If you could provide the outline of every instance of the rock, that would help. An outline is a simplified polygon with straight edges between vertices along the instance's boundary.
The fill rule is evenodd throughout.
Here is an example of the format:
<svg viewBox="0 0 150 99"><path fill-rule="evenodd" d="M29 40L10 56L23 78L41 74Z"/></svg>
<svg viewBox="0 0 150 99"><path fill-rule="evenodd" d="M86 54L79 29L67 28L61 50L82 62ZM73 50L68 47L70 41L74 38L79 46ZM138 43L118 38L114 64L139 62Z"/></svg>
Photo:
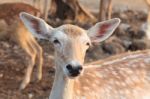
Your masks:
<svg viewBox="0 0 150 99"><path fill-rule="evenodd" d="M110 43L104 43L102 47L102 48L106 54L107 53L111 55L116 54L117 54L125 52L125 50L123 46L121 44L113 42L108 42Z"/></svg>
<svg viewBox="0 0 150 99"><path fill-rule="evenodd" d="M147 19L147 14L144 12L140 12L135 14L137 20L144 21L148 20Z"/></svg>
<svg viewBox="0 0 150 99"><path fill-rule="evenodd" d="M54 58L54 56L49 54L50 53L46 53L45 51L44 56L46 56L48 59L53 60Z"/></svg>
<svg viewBox="0 0 150 99"><path fill-rule="evenodd" d="M140 39L142 39L147 36L146 35L145 31L139 30L135 36L135 38Z"/></svg>
<svg viewBox="0 0 150 99"><path fill-rule="evenodd" d="M0 74L0 78L1 78L5 75L2 74Z"/></svg>
<svg viewBox="0 0 150 99"><path fill-rule="evenodd" d="M13 48L14 50L18 50L20 47L18 45L14 45Z"/></svg>
<svg viewBox="0 0 150 99"><path fill-rule="evenodd" d="M147 48L147 44L143 41L139 40L133 40L132 44L130 45L128 49L132 51L141 50L143 50Z"/></svg>
<svg viewBox="0 0 150 99"><path fill-rule="evenodd" d="M113 36L111 37L102 44L102 48L104 52L110 54L110 55L115 54L121 53L126 51L125 50L123 46L122 45L122 40L121 40L117 37L115 36Z"/></svg>
<svg viewBox="0 0 150 99"><path fill-rule="evenodd" d="M121 23L119 26L119 30L122 31L124 31L131 27L132 26L126 23Z"/></svg>
<svg viewBox="0 0 150 99"><path fill-rule="evenodd" d="M31 93L28 94L29 99L32 99L34 95Z"/></svg>
<svg viewBox="0 0 150 99"><path fill-rule="evenodd" d="M119 17L120 15L120 17L123 21L128 19L128 18L127 14L123 13L120 13Z"/></svg>
<svg viewBox="0 0 150 99"><path fill-rule="evenodd" d="M3 42L1 41L2 46L6 48L9 48L10 46L7 42Z"/></svg>

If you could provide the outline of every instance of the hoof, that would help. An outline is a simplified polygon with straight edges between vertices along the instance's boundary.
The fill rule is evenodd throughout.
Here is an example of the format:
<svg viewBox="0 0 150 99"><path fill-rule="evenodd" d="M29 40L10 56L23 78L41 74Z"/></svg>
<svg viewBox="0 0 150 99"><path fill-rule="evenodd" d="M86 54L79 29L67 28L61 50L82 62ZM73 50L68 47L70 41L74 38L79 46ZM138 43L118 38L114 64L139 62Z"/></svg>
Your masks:
<svg viewBox="0 0 150 99"><path fill-rule="evenodd" d="M37 74L37 78L36 76L38 82L39 81L42 79L42 74Z"/></svg>
<svg viewBox="0 0 150 99"><path fill-rule="evenodd" d="M22 82L19 88L19 90L21 90L25 89L29 82Z"/></svg>

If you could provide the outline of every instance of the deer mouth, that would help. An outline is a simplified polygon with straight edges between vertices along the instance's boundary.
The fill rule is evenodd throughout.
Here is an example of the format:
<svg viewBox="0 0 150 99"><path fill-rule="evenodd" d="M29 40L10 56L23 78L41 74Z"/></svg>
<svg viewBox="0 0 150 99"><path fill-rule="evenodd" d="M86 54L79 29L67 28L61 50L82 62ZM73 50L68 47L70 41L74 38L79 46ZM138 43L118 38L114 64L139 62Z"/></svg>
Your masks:
<svg viewBox="0 0 150 99"><path fill-rule="evenodd" d="M71 75L68 76L75 78L73 77L78 77L80 74L80 72L76 71L75 71L69 74Z"/></svg>

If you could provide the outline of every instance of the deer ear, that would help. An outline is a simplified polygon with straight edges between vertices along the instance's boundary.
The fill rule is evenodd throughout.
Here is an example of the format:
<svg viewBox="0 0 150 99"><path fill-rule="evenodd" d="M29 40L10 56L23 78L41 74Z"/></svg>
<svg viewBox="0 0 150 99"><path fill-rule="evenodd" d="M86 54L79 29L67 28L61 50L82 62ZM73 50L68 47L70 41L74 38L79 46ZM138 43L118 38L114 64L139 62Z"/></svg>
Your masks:
<svg viewBox="0 0 150 99"><path fill-rule="evenodd" d="M118 26L120 22L120 19L119 18L115 18L113 19L112 19L102 22L97 23L96 25L92 27L88 30L88 34L92 42L101 42L105 40L112 35L112 34Z"/></svg>
<svg viewBox="0 0 150 99"><path fill-rule="evenodd" d="M21 12L20 14L20 18L29 31L36 37L39 39L48 39L49 37L47 36L50 36L51 32L53 29L52 27L47 24L44 20L29 14L24 12Z"/></svg>

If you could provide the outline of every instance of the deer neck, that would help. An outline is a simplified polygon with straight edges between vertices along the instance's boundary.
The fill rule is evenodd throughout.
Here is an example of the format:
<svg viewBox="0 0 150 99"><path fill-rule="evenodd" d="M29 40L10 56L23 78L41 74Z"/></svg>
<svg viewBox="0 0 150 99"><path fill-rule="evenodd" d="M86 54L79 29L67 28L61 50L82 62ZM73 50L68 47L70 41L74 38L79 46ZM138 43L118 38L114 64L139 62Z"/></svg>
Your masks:
<svg viewBox="0 0 150 99"><path fill-rule="evenodd" d="M70 79L66 77L60 67L61 66L57 66L62 64L59 64L56 60L55 64L56 68L54 81L52 89L50 95L49 99L72 99L73 98L72 94L73 96L74 81L73 79Z"/></svg>

